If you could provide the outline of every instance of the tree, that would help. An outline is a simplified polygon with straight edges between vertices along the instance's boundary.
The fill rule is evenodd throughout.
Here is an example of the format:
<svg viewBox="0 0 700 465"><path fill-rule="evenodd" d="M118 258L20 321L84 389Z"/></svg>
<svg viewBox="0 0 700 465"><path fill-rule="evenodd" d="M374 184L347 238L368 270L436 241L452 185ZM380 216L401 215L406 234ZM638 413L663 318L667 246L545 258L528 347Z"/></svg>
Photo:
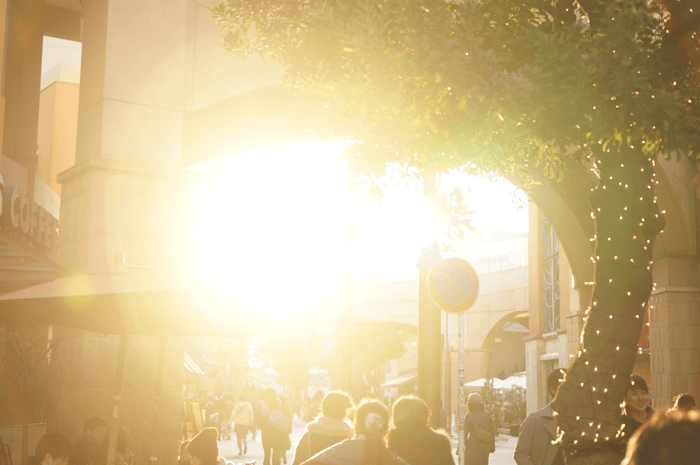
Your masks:
<svg viewBox="0 0 700 465"><path fill-rule="evenodd" d="M589 195L595 227L595 285L582 336L581 349L554 404L569 463L618 463L619 405L628 384L647 300L652 289L651 256L654 239L665 224L654 199L654 160L659 156L696 156L700 143L700 109L698 98L700 4L699 0L665 1L622 0L569 2L550 0L309 0L302 2L279 0L229 0L211 9L221 29L224 49L238 56L258 55L281 64L286 72L282 82L295 92L318 97L342 121L347 134L359 141L344 154L349 168L358 180L380 185L388 165L408 177L431 176L433 172L470 169L492 170L528 188L534 182L531 173L536 170L553 182L563 178L568 170L593 169L600 182Z"/></svg>

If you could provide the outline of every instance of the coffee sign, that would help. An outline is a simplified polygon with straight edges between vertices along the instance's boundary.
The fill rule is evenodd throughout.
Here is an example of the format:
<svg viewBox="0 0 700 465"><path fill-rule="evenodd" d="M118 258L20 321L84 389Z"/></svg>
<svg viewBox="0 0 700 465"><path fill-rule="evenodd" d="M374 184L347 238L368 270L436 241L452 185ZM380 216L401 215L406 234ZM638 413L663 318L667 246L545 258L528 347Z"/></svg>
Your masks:
<svg viewBox="0 0 700 465"><path fill-rule="evenodd" d="M27 239L37 246L57 252L59 221L25 193L21 192L18 186L6 186L4 177L0 174L0 224L5 228L15 231L18 235Z"/></svg>

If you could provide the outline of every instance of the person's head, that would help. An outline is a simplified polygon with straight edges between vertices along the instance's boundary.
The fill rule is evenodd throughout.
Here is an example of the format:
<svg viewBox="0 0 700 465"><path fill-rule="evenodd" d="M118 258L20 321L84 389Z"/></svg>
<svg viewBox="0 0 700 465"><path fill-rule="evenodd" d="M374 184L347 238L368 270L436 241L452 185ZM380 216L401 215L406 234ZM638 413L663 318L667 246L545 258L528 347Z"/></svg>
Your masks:
<svg viewBox="0 0 700 465"><path fill-rule="evenodd" d="M218 430L213 427L208 427L203 429L194 437L190 441L186 447L189 454L192 458L193 465L216 465L219 459L218 434Z"/></svg>
<svg viewBox="0 0 700 465"><path fill-rule="evenodd" d="M350 398L346 393L339 391L330 391L323 399L321 405L322 415L339 419L345 418L348 409L352 408L353 404Z"/></svg>
<svg viewBox="0 0 700 465"><path fill-rule="evenodd" d="M247 396L245 394L241 394L239 398L241 402L247 402Z"/></svg>
<svg viewBox="0 0 700 465"><path fill-rule="evenodd" d="M64 435L55 432L46 434L39 439L35 451L35 455L42 465L67 465L68 459L71 455L73 450L71 443Z"/></svg>
<svg viewBox="0 0 700 465"><path fill-rule="evenodd" d="M129 447L130 431L125 427L120 425L117 437L116 458L118 462L126 462L129 452ZM110 436L108 428L103 438L95 453L95 458L94 465L106 465L108 458L108 452Z"/></svg>
<svg viewBox="0 0 700 465"><path fill-rule="evenodd" d="M198 398L200 401L200 403L204 402L208 402L209 398L209 394L207 390L203 389L201 390L200 390L198 394Z"/></svg>
<svg viewBox="0 0 700 465"><path fill-rule="evenodd" d="M369 399L362 400L355 413L355 430L357 435L376 436L383 437L388 430L389 424L389 412L387 407L382 403L376 400Z"/></svg>
<svg viewBox="0 0 700 465"><path fill-rule="evenodd" d="M624 401L625 409L630 413L640 413L646 411L649 404L649 392L647 384L641 376L637 375L631 375L629 384L625 394Z"/></svg>
<svg viewBox="0 0 700 465"><path fill-rule="evenodd" d="M314 394L312 400L313 401L317 402L321 402L325 395L324 391L320 390L316 390Z"/></svg>
<svg viewBox="0 0 700 465"><path fill-rule="evenodd" d="M470 393L467 399L467 405L469 412L473 412L484 411L483 401L481 395L477 393Z"/></svg>
<svg viewBox="0 0 700 465"><path fill-rule="evenodd" d="M550 372L547 378L547 389L551 399L554 399L561 384L565 378L567 370L563 368L556 368Z"/></svg>
<svg viewBox="0 0 700 465"><path fill-rule="evenodd" d="M389 424L389 412L387 407L382 403L376 400L365 399L360 404L355 413L355 434L358 436L363 434L365 438L362 465L378 465L382 463L385 446L384 438L388 430Z"/></svg>
<svg viewBox="0 0 700 465"><path fill-rule="evenodd" d="M427 403L420 398L413 395L399 397L392 406L392 422L395 428L399 428L415 426L427 426L430 417L430 413Z"/></svg>
<svg viewBox="0 0 700 465"><path fill-rule="evenodd" d="M628 443L626 457L622 464L629 465L692 465L697 464L700 459L700 415L696 412L661 412L654 415L635 432Z"/></svg>
<svg viewBox="0 0 700 465"><path fill-rule="evenodd" d="M107 429L107 423L100 418L95 416L90 418L84 423L83 430L84 435L92 438L98 442L101 442Z"/></svg>
<svg viewBox="0 0 700 465"><path fill-rule="evenodd" d="M679 395L674 405L674 410L679 411L691 411L695 409L696 405L696 401L693 395L686 393L682 393L684 394Z"/></svg>

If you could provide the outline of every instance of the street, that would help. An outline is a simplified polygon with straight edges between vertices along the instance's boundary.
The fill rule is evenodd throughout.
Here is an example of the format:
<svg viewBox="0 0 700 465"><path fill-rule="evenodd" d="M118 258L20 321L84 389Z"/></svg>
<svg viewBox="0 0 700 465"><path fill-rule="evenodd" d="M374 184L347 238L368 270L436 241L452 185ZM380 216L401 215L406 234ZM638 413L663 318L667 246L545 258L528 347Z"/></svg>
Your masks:
<svg viewBox="0 0 700 465"><path fill-rule="evenodd" d="M261 465L264 456L259 433L254 441L249 434L248 439L248 454L243 457L238 456L238 448L234 434L231 440L219 440L220 455L229 461L237 465L252 464ZM496 451L490 455L489 465L515 465L512 456L517 440L518 439L502 433L497 437L496 444ZM293 430L290 437L292 445L292 449L287 454L287 463L291 465L297 444L304 432L305 427L305 423L298 421L296 416L293 423ZM457 448L457 438L451 438L453 449L456 454Z"/></svg>

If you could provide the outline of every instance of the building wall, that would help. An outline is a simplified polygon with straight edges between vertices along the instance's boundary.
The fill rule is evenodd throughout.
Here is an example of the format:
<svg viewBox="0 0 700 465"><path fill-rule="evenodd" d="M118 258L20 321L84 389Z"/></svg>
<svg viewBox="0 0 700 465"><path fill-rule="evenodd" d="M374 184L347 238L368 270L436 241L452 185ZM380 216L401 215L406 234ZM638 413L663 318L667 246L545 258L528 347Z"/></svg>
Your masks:
<svg viewBox="0 0 700 465"><path fill-rule="evenodd" d="M77 133L79 88L79 84L58 81L54 81L41 91L40 99L38 141L37 140L39 161L37 171L37 176L50 186L57 194L61 195L61 185L57 181L58 174L75 165L76 137Z"/></svg>
<svg viewBox="0 0 700 465"><path fill-rule="evenodd" d="M566 368L573 360L578 350L580 332L582 328L582 306L587 304L590 293L590 287L584 283L576 283L563 245L559 242L559 327L554 331L544 333L544 311L542 265L542 210L533 206L530 212L529 258L530 262L529 275L530 333L526 338L527 410L529 414L545 406L550 400L546 387L547 376L554 368Z"/></svg>

